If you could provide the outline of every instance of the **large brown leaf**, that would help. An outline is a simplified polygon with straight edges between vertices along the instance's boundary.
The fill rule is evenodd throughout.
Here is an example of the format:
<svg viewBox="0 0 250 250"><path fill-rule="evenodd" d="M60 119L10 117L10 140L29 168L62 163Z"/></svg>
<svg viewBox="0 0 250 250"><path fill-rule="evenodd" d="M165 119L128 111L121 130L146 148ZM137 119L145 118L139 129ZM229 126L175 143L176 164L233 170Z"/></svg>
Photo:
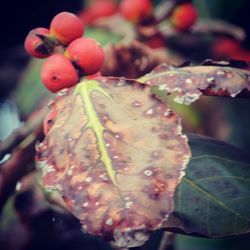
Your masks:
<svg viewBox="0 0 250 250"><path fill-rule="evenodd" d="M119 247L130 247L143 244L148 236L148 232L159 228L173 210L173 196L177 186L184 173L183 171L190 157L190 152L186 138L181 131L180 119L160 101L152 97L149 86L133 83L117 78L105 78L98 81L83 81L74 88L66 91L64 95L58 97L51 108L57 111L57 116L53 122L53 126L43 142L37 148L38 165L42 168L44 185L48 188L59 190L64 198L70 210L79 218L87 232L97 235L114 239Z"/></svg>

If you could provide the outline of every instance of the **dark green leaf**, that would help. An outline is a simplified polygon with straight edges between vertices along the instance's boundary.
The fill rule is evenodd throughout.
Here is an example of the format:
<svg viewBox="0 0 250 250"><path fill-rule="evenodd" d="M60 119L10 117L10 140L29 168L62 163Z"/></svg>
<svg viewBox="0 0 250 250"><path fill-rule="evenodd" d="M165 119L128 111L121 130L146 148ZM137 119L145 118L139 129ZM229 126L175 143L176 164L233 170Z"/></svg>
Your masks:
<svg viewBox="0 0 250 250"><path fill-rule="evenodd" d="M192 158L186 170L186 174L183 178L175 195L175 212L166 224L166 227L174 228L178 230L182 230L186 233L196 233L211 237L217 237L242 234L250 231L250 159L242 152L238 149L225 143L214 140L206 137L196 136L191 135L190 138L190 144L192 151Z"/></svg>

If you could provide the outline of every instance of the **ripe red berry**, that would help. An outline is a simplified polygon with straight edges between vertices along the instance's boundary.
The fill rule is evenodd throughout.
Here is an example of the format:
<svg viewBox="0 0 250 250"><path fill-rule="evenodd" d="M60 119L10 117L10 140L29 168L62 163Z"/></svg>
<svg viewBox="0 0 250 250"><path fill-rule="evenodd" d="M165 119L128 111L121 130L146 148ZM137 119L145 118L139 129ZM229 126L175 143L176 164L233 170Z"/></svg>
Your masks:
<svg viewBox="0 0 250 250"><path fill-rule="evenodd" d="M237 60L245 61L250 62L250 51L240 48L239 51L238 51L231 55L230 59Z"/></svg>
<svg viewBox="0 0 250 250"><path fill-rule="evenodd" d="M43 130L45 135L47 135L52 126L54 122L54 120L57 114L57 113L58 112L53 110L49 112L45 118L43 122Z"/></svg>
<svg viewBox="0 0 250 250"><path fill-rule="evenodd" d="M77 65L82 72L80 72L84 75L88 75L93 74L99 71L100 71L101 68L104 62L104 52L102 48L99 43L95 40L91 38L79 38L70 43L65 52L65 56L71 60L76 65Z"/></svg>
<svg viewBox="0 0 250 250"><path fill-rule="evenodd" d="M151 0L122 0L120 4L120 14L126 19L135 23L137 23L148 17L152 14L153 8L153 6Z"/></svg>
<svg viewBox="0 0 250 250"><path fill-rule="evenodd" d="M41 79L46 88L52 92L56 92L65 88L68 88L74 86L79 80L78 74L76 70L72 64L64 55L59 54L55 54L51 56L45 61L45 62L42 67L41 74Z"/></svg>
<svg viewBox="0 0 250 250"><path fill-rule="evenodd" d="M187 30L196 22L197 18L197 11L195 7L192 3L183 3L175 8L173 11L172 15L170 17L170 21L175 29L179 31L182 31Z"/></svg>
<svg viewBox="0 0 250 250"><path fill-rule="evenodd" d="M85 24L92 24L97 20L100 18L105 17L111 16L117 12L117 6L114 1L110 0L96 0L92 2L91 2L89 6L80 14L80 18L82 19Z"/></svg>
<svg viewBox="0 0 250 250"><path fill-rule="evenodd" d="M232 58L233 55L237 54L240 50L240 43L237 41L233 39L227 38L220 38L216 40L212 46L212 52L213 56L217 59L228 59Z"/></svg>
<svg viewBox="0 0 250 250"><path fill-rule="evenodd" d="M58 41L64 45L68 44L72 41L82 36L84 32L84 25L81 19L72 13L68 12L61 12L52 19L50 26L50 34L55 37Z"/></svg>
<svg viewBox="0 0 250 250"><path fill-rule="evenodd" d="M53 50L53 46L49 46L40 38L36 35L43 35L48 36L49 34L49 30L45 28L38 28L31 30L27 36L24 43L24 46L27 52L31 55L38 58L45 58L52 54Z"/></svg>
<svg viewBox="0 0 250 250"><path fill-rule="evenodd" d="M145 42L149 47L153 49L162 48L166 47L166 38L160 33L158 33L153 36L148 38Z"/></svg>

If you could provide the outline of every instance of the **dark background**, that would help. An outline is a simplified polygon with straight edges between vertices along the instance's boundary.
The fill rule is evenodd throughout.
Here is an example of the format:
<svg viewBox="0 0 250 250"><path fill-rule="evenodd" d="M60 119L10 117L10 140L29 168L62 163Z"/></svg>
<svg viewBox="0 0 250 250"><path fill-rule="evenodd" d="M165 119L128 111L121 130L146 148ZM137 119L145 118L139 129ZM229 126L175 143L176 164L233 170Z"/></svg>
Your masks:
<svg viewBox="0 0 250 250"><path fill-rule="evenodd" d="M31 1L27 1L14 0L10 1L1 1L1 12L0 16L1 26L1 49L8 48L14 46L23 42L27 33L32 29L38 27L48 27L51 20L56 14L62 11L69 11L75 13L81 9L83 1L79 0L53 0Z"/></svg>
<svg viewBox="0 0 250 250"><path fill-rule="evenodd" d="M76 13L82 8L84 1L82 0L52 0L30 1L11 0L13 1L1 1L0 15L1 27L1 37L0 41L1 45L1 50L23 43L26 35L32 28L43 26L48 27L53 16L61 11L68 11ZM242 27L246 30L248 37L245 44L249 48L250 37L250 17L249 13L250 7L250 1L245 0L233 1L216 0L216 5L218 6L212 8L212 15L222 18ZM206 2L209 8L209 4L215 1L210 0Z"/></svg>

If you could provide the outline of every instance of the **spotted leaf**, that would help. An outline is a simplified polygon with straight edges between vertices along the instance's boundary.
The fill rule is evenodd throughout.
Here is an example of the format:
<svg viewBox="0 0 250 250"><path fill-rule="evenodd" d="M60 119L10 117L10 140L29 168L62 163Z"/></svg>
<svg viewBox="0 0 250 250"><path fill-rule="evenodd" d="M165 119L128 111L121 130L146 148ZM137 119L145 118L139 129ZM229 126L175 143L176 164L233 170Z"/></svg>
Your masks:
<svg viewBox="0 0 250 250"><path fill-rule="evenodd" d="M175 99L176 102L185 104L189 104L197 100L202 95L222 96L233 97L250 96L250 71L224 66L199 66L175 68L164 65L160 65L149 74L138 79L139 82L147 84L156 88L156 93L162 94L163 93L170 94L174 92L177 92Z"/></svg>
<svg viewBox="0 0 250 250"><path fill-rule="evenodd" d="M79 218L87 232L115 240L117 245L121 247L131 247L143 244L147 238L149 231L160 228L163 222L174 209L173 196L177 186L184 173L184 169L190 157L190 152L186 138L181 131L180 119L160 101L152 97L150 87L136 83L132 84L122 79L116 78L105 78L101 80L83 81L57 98L52 106L57 115L45 139L37 148L37 161L42 170L44 187L59 190L73 214Z"/></svg>

